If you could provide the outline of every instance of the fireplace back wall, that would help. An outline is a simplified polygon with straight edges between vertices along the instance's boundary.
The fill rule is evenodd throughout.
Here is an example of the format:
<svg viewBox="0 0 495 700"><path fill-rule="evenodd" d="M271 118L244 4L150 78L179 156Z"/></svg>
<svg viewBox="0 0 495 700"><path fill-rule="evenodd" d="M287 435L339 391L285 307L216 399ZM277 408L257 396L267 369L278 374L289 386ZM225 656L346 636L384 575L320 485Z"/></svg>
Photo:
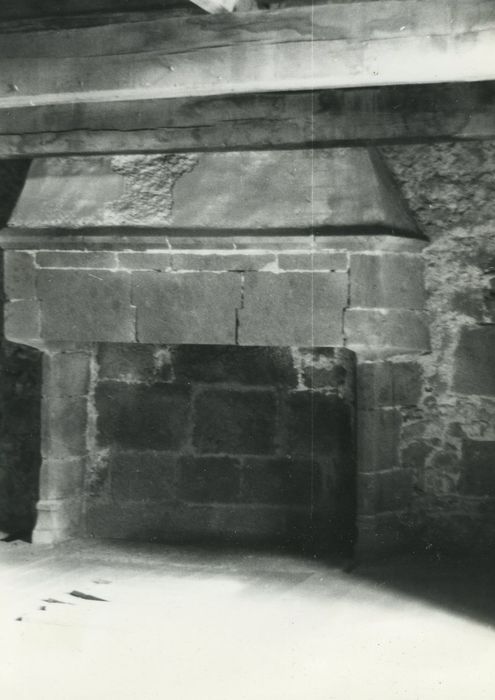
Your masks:
<svg viewBox="0 0 495 700"><path fill-rule="evenodd" d="M354 389L353 353L344 349L318 348L309 349L190 345L176 346L99 344L92 380L89 431L92 435L86 489L86 526L88 536L173 541L177 540L220 539L228 542L259 541L320 548L345 549L352 542L355 523L355 473L353 427Z"/></svg>

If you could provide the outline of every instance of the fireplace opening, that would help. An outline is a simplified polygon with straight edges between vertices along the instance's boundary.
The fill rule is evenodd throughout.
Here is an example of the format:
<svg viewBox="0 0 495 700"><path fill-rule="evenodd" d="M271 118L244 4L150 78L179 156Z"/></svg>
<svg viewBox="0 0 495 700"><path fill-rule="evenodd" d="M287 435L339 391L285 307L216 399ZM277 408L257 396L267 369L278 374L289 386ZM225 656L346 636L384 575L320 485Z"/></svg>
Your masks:
<svg viewBox="0 0 495 700"><path fill-rule="evenodd" d="M271 545L300 550L351 553L355 531L354 356L347 349L181 345L175 346L115 344L98 344L92 372L87 433L88 459L85 486L85 525L87 536L154 541Z"/></svg>

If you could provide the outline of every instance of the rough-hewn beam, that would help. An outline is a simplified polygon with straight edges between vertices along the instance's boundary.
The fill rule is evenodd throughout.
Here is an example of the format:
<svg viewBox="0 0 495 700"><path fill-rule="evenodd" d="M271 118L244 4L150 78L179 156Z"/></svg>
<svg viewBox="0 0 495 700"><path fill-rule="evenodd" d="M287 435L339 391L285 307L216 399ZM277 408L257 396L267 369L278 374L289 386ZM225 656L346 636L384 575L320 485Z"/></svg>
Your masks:
<svg viewBox="0 0 495 700"><path fill-rule="evenodd" d="M36 104L62 104L178 97L401 84L414 84L495 79L493 48L495 44L495 4L490 0L424 2L420 0L378 0L374 2L360 2L285 9L277 11L199 15L148 21L133 21L55 31L10 32L0 37L0 109Z"/></svg>
<svg viewBox="0 0 495 700"><path fill-rule="evenodd" d="M433 139L460 139L495 138L495 82L417 86L398 86L307 92L170 99L24 107L4 111L0 124L0 157L32 157L52 155L262 149L375 143L425 141Z"/></svg>
<svg viewBox="0 0 495 700"><path fill-rule="evenodd" d="M0 7L0 22L6 21L38 18L71 17L85 15L92 13L122 13L148 10L153 11L174 8L181 5L186 4L187 0L1 0Z"/></svg>

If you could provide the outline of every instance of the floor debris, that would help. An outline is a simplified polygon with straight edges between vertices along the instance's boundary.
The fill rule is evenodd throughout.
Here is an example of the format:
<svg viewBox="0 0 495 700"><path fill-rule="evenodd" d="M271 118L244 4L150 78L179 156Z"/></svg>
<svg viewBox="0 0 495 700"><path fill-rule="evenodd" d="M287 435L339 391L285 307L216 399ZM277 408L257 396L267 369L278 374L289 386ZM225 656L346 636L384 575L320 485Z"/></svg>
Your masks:
<svg viewBox="0 0 495 700"><path fill-rule="evenodd" d="M109 601L83 592L74 590L75 591L71 591L69 595L86 600L93 601L107 602Z"/></svg>

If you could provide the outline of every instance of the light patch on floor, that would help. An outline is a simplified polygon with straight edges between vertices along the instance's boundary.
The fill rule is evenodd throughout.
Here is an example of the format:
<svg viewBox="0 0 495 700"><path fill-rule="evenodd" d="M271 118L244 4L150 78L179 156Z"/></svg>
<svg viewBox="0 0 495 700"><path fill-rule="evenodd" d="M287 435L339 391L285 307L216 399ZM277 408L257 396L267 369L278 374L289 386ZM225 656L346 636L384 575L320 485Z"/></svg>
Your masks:
<svg viewBox="0 0 495 700"><path fill-rule="evenodd" d="M7 700L194 700L355 700L485 700L495 698L495 632L494 628L323 563L290 556L240 552L217 552L154 546L133 546L86 543L45 550L21 543L0 549L0 648L1 652L0 695ZM103 601L71 595L74 591Z"/></svg>

